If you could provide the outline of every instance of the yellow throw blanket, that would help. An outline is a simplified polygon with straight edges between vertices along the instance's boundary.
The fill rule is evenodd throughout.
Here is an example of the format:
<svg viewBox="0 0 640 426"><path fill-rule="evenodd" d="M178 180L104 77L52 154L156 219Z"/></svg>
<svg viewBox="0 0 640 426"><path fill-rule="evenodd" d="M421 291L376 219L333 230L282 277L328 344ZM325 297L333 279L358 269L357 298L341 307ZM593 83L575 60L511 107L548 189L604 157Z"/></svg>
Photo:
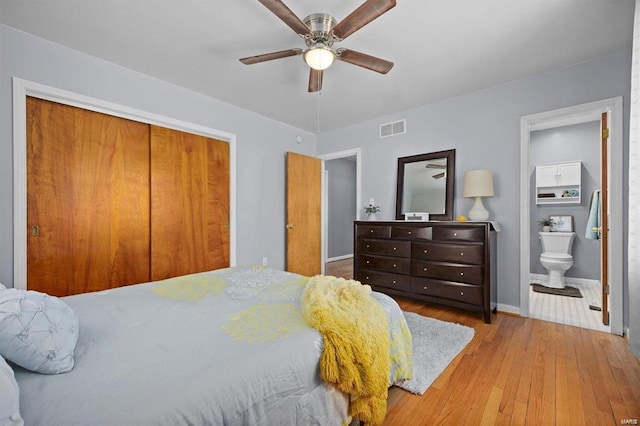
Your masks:
<svg viewBox="0 0 640 426"><path fill-rule="evenodd" d="M320 362L320 374L324 381L334 384L342 391L351 395L349 414L374 425L382 424L386 415L388 382L390 374L389 328L385 311L371 295L371 287L353 280L319 275L311 278L305 288L302 298L303 313L308 324L318 330L324 336L324 348Z"/></svg>

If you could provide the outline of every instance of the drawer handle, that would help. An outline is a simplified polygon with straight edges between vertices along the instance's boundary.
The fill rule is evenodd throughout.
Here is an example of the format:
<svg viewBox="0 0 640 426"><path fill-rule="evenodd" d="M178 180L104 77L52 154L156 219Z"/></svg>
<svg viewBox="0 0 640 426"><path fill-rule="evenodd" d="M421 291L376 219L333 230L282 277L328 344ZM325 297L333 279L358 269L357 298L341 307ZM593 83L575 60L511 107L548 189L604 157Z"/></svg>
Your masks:
<svg viewBox="0 0 640 426"><path fill-rule="evenodd" d="M393 284L396 284L397 283L396 280L393 280Z"/></svg>
<svg viewBox="0 0 640 426"><path fill-rule="evenodd" d="M456 236L457 236L457 232L456 234L455 231L453 235Z"/></svg>
<svg viewBox="0 0 640 426"><path fill-rule="evenodd" d="M461 271L460 276L464 276L464 273L462 272Z"/></svg>
<svg viewBox="0 0 640 426"><path fill-rule="evenodd" d="M426 250L424 250L425 255L428 251Z"/></svg>
<svg viewBox="0 0 640 426"><path fill-rule="evenodd" d="M424 286L423 289L426 290L427 290L427 286Z"/></svg>
<svg viewBox="0 0 640 426"><path fill-rule="evenodd" d="M373 233L375 231L372 229L371 228L370 233Z"/></svg>
<svg viewBox="0 0 640 426"><path fill-rule="evenodd" d="M393 247L393 250L395 251L398 249L395 247Z"/></svg>
<svg viewBox="0 0 640 426"><path fill-rule="evenodd" d="M368 280L369 280L369 279L368 275L365 279Z"/></svg>
<svg viewBox="0 0 640 426"><path fill-rule="evenodd" d="M365 246L368 248L370 248L370 245L368 244Z"/></svg>
<svg viewBox="0 0 640 426"><path fill-rule="evenodd" d="M365 262L368 264L371 262L368 260Z"/></svg>
<svg viewBox="0 0 640 426"><path fill-rule="evenodd" d="M428 271L427 270L426 266L425 268L423 268L424 271Z"/></svg>
<svg viewBox="0 0 640 426"><path fill-rule="evenodd" d="M464 296L464 292L460 292L460 295L463 296Z"/></svg>
<svg viewBox="0 0 640 426"><path fill-rule="evenodd" d="M413 233L410 231L409 230L408 235L411 235Z"/></svg>
<svg viewBox="0 0 640 426"><path fill-rule="evenodd" d="M463 256L464 256L464 252L461 252L460 255Z"/></svg>
<svg viewBox="0 0 640 426"><path fill-rule="evenodd" d="M393 267L396 268L396 264L393 264Z"/></svg>

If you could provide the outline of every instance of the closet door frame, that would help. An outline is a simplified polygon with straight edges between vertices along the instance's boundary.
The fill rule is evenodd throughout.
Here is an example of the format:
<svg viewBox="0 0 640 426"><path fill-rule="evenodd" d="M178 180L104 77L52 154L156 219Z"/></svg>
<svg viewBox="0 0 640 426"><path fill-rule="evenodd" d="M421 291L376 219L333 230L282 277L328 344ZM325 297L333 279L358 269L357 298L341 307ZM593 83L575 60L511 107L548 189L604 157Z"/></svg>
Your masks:
<svg viewBox="0 0 640 426"><path fill-rule="evenodd" d="M14 289L27 289L27 240L26 153L26 96L38 98L149 124L155 125L221 140L229 143L229 187L229 256L230 266L236 266L236 135L231 133L159 115L129 107L18 78L13 77L13 143L14 237Z"/></svg>

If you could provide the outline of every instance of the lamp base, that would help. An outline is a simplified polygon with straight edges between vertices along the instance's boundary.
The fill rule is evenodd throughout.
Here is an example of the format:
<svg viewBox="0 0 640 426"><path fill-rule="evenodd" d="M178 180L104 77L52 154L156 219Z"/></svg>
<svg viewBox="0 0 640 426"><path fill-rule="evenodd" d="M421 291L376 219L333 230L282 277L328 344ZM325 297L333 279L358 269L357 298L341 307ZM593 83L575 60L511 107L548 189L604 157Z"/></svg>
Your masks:
<svg viewBox="0 0 640 426"><path fill-rule="evenodd" d="M484 206L482 202L482 197L475 197L475 201L472 209L468 212L468 216L470 220L485 221L489 219L489 213Z"/></svg>

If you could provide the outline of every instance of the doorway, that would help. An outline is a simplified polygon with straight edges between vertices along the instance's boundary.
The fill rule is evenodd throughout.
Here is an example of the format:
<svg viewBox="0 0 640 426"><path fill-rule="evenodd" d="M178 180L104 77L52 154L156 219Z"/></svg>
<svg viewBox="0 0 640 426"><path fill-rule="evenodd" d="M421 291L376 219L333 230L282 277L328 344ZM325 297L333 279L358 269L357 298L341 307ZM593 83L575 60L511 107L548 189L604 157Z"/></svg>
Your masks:
<svg viewBox="0 0 640 426"><path fill-rule="evenodd" d="M590 220L595 223L600 216L600 196L607 183L600 180L601 171L600 134L601 124L599 120L530 132L530 161L529 174L531 178L530 237L530 262L529 315L533 318L600 331L610 332L609 321L603 324L603 312L607 309L603 301L601 275L601 253L604 241L597 232L585 233ZM569 242L570 266L563 274L564 289L550 287L548 270L542 263L540 258L545 242L550 245L554 241ZM540 221L553 220L553 225L561 225L557 221L563 221L563 226L553 226L552 230L565 232L544 233Z"/></svg>
<svg viewBox="0 0 640 426"><path fill-rule="evenodd" d="M322 188L322 258L323 272L326 272L328 264L341 266L352 261L353 253L353 221L360 218L360 148L322 155L318 157L322 162L323 183Z"/></svg>
<svg viewBox="0 0 640 426"><path fill-rule="evenodd" d="M623 205L622 166L622 98L618 97L523 117L521 123L521 244L520 299L522 316L532 316L530 297L530 275L533 258L532 230L535 225L532 221L532 198L531 179L533 172L531 167L532 155L532 141L535 137L534 132L550 130L597 121L599 122L603 113L607 114L609 119L609 133L607 155L599 159L605 158L604 170L607 170L609 199L607 217L610 223L606 249L606 280L610 285L609 303L610 307L610 331L615 334L623 334L622 294L623 290L622 279L623 238L622 233L622 211ZM590 194L584 194L582 204L587 205ZM577 229L576 233L584 233L584 229Z"/></svg>

